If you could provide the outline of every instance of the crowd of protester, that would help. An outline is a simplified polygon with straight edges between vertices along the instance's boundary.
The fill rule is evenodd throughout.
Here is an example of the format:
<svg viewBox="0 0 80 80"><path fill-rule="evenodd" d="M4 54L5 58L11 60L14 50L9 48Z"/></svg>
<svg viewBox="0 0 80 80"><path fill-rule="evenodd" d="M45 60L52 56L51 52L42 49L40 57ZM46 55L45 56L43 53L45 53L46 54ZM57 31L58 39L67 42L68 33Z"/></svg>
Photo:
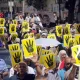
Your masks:
<svg viewBox="0 0 80 80"><path fill-rule="evenodd" d="M38 56L33 56L33 58L28 59L24 59L24 61L19 63L20 64L15 65L15 67L13 67L8 71L5 61L2 59L0 59L0 80L7 80L5 79L8 75L9 76L8 80L77 80L77 72L78 74L77 69L79 68L74 65L75 61L76 60L72 58L71 48L67 48L62 45L59 45L57 50L57 47L53 48L52 47L53 51L57 51L56 58L56 68L54 69L47 69L43 66L45 65L40 64L38 60ZM45 38L47 38L48 33L55 33L55 29L56 25L61 24L60 21L56 15L55 20L55 22L51 22L49 16L45 14L45 15L42 16L41 14L31 14L27 13L23 16L18 14L15 15L14 20L15 18L18 22L17 30L18 38L14 38L16 39L14 41L12 37L9 33L9 24L13 23L11 19L6 19L5 26L5 34L2 36L0 36L0 48L4 48L8 49L8 45L10 44L14 44L17 43L21 44L21 40L23 39L24 34L33 32L36 40L36 37L37 39L36 34L40 34L40 37ZM22 26L23 25L21 25L24 20L27 20L25 21L29 22L30 26L30 31L28 32L23 33L21 32ZM58 41L62 43L63 43L63 39L60 37L56 36ZM74 27L74 24L71 25L72 34L74 35L75 33L75 31L73 31ZM46 49L51 49L49 45Z"/></svg>

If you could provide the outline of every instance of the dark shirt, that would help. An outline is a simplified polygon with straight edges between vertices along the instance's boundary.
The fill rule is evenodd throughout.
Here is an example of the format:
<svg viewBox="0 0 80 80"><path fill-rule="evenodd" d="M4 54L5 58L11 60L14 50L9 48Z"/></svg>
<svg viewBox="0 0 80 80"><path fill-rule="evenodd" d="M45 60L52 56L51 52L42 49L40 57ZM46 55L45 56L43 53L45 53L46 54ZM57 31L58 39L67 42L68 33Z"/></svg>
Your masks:
<svg viewBox="0 0 80 80"><path fill-rule="evenodd" d="M23 79L20 79L19 74L17 74L9 78L9 80L35 80L35 75L33 74L28 74L26 72Z"/></svg>

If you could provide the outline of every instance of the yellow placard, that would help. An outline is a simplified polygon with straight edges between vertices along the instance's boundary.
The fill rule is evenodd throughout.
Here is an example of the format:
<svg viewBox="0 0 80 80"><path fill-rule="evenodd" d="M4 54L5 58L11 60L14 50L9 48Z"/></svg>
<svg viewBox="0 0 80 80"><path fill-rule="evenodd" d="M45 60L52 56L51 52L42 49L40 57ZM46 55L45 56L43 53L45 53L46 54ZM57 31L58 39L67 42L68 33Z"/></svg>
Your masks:
<svg viewBox="0 0 80 80"><path fill-rule="evenodd" d="M30 27L29 26L29 22L24 21L23 23L22 21L22 32L26 32L29 31Z"/></svg>
<svg viewBox="0 0 80 80"><path fill-rule="evenodd" d="M59 37L63 36L62 35L62 26L60 25L61 26L56 26L56 35Z"/></svg>
<svg viewBox="0 0 80 80"><path fill-rule="evenodd" d="M0 27L4 27L5 25L5 18L0 18Z"/></svg>
<svg viewBox="0 0 80 80"><path fill-rule="evenodd" d="M40 38L40 34L38 32L35 37L37 38L35 39L39 39Z"/></svg>
<svg viewBox="0 0 80 80"><path fill-rule="evenodd" d="M14 25L15 23L16 27L18 23L17 20L13 20L14 21L12 21Z"/></svg>
<svg viewBox="0 0 80 80"><path fill-rule="evenodd" d="M12 33L16 33L16 25L14 24L10 24L9 29L9 33L12 34Z"/></svg>
<svg viewBox="0 0 80 80"><path fill-rule="evenodd" d="M70 34L71 33L70 30L70 24L66 24L66 27L64 27L64 34Z"/></svg>
<svg viewBox="0 0 80 80"><path fill-rule="evenodd" d="M29 38L27 39L23 39L22 41L22 45L24 53L24 57L27 58L33 57L34 54L37 54L37 49L36 44L34 38Z"/></svg>
<svg viewBox="0 0 80 80"><path fill-rule="evenodd" d="M9 51L13 51L20 50L20 44L11 44L7 47L9 47Z"/></svg>
<svg viewBox="0 0 80 80"><path fill-rule="evenodd" d="M55 34L48 34L47 38L52 39L56 39L56 38Z"/></svg>
<svg viewBox="0 0 80 80"><path fill-rule="evenodd" d="M12 41L15 41L16 38L18 38L18 34L17 33L13 33L12 35L11 33L12 39Z"/></svg>
<svg viewBox="0 0 80 80"><path fill-rule="evenodd" d="M4 27L0 27L0 35L4 35Z"/></svg>
<svg viewBox="0 0 80 80"><path fill-rule="evenodd" d="M74 46L70 49L72 49L72 56L76 61L75 65L80 66L80 45L75 45L77 46Z"/></svg>
<svg viewBox="0 0 80 80"><path fill-rule="evenodd" d="M56 59L54 54L46 54L48 55L43 55L43 61L44 65L46 68L50 68L54 69L56 66Z"/></svg>
<svg viewBox="0 0 80 80"><path fill-rule="evenodd" d="M80 34L77 34L75 35L76 45L79 45L80 43Z"/></svg>
<svg viewBox="0 0 80 80"><path fill-rule="evenodd" d="M80 34L80 24L77 24L75 28L76 28L76 33Z"/></svg>
<svg viewBox="0 0 80 80"><path fill-rule="evenodd" d="M71 38L70 38L68 42L68 47L71 48L71 47L75 46L75 39Z"/></svg>
<svg viewBox="0 0 80 80"><path fill-rule="evenodd" d="M23 60L23 55L21 50L17 50L19 51L10 51L11 60L12 64L13 67L20 62L24 61Z"/></svg>
<svg viewBox="0 0 80 80"><path fill-rule="evenodd" d="M67 34L63 36L65 37L63 38L64 42L64 46L67 47L68 47L68 43L70 38L72 38L72 37L71 33L70 35Z"/></svg>

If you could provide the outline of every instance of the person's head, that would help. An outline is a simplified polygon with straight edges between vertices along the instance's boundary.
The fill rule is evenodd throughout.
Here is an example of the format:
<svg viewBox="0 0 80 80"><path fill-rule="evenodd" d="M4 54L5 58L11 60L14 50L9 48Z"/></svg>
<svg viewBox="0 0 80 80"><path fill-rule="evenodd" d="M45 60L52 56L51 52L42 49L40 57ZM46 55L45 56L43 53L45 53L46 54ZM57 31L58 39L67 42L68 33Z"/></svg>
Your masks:
<svg viewBox="0 0 80 80"><path fill-rule="evenodd" d="M16 43L20 43L20 39L18 38L16 38L15 41Z"/></svg>
<svg viewBox="0 0 80 80"><path fill-rule="evenodd" d="M69 70L71 68L72 64L70 60L72 60L70 58L66 58L65 61L65 65L64 66L65 70Z"/></svg>
<svg viewBox="0 0 80 80"><path fill-rule="evenodd" d="M61 50L59 53L59 55L58 55L61 61L65 59L67 56L67 54L65 50Z"/></svg>
<svg viewBox="0 0 80 80"><path fill-rule="evenodd" d="M18 71L19 69L19 74L24 75L27 71L27 64L24 62L20 62L19 65L18 69L19 67Z"/></svg>
<svg viewBox="0 0 80 80"><path fill-rule="evenodd" d="M49 23L50 21L50 19L48 15L43 15L43 19L44 21Z"/></svg>

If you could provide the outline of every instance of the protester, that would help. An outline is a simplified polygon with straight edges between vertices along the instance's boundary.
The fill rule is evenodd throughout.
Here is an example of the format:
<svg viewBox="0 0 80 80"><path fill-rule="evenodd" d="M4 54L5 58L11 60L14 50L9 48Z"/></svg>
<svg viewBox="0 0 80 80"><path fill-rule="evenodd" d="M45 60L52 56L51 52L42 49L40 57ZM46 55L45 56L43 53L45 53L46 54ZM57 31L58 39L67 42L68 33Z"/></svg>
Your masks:
<svg viewBox="0 0 80 80"><path fill-rule="evenodd" d="M35 80L35 75L33 74L27 74L26 70L27 71L28 70L27 66L25 62L20 62L18 68L18 73L17 74L12 76L12 77L9 78L9 80Z"/></svg>

